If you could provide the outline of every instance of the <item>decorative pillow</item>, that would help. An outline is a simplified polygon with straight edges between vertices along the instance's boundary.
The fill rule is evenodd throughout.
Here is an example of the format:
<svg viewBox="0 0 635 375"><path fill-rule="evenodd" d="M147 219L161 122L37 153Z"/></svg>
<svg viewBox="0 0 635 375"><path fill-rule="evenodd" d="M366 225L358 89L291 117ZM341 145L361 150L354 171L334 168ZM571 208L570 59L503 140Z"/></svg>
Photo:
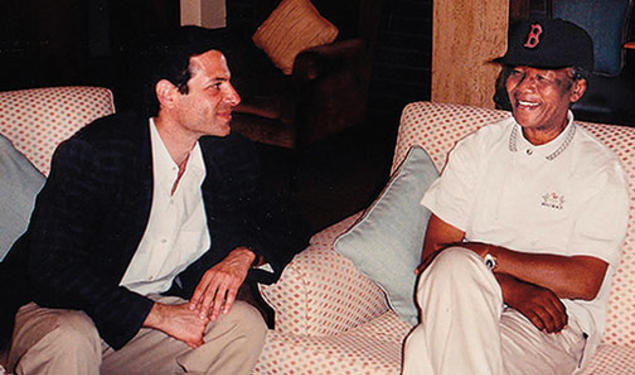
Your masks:
<svg viewBox="0 0 635 375"><path fill-rule="evenodd" d="M8 139L0 135L0 229L0 261L3 259L14 242L26 229L34 205L35 197L44 184L45 177L28 161L26 157L16 150Z"/></svg>
<svg viewBox="0 0 635 375"><path fill-rule="evenodd" d="M382 192L359 220L346 232L336 239L334 246L336 251L350 259L362 273L378 284L386 294L389 304L401 319L414 325L418 323L418 310L414 301L416 278L414 271L420 263L420 256L430 212L418 203L431 183L438 177L438 173L432 161L424 149L418 146L413 146Z"/></svg>
<svg viewBox="0 0 635 375"><path fill-rule="evenodd" d="M309 0L283 0L270 15L258 28L252 38L256 46L265 51L276 67L282 70L284 74L291 75L295 58L302 50L319 45L331 43L337 37L338 31L337 27L321 16L318 11Z"/></svg>

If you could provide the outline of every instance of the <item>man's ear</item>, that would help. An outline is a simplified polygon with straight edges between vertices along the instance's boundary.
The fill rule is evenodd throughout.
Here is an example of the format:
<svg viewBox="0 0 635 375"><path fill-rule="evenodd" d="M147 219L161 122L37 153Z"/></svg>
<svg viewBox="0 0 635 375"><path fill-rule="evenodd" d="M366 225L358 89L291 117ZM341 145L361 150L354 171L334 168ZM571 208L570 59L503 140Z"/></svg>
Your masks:
<svg viewBox="0 0 635 375"><path fill-rule="evenodd" d="M575 80L574 81L571 87L570 94L570 102L573 103L577 102L584 94L587 88L587 80L583 78Z"/></svg>
<svg viewBox="0 0 635 375"><path fill-rule="evenodd" d="M156 83L155 88L155 92L156 96L161 108L169 108L173 106L177 94L178 96L178 91L176 87L169 81L165 79L162 79Z"/></svg>

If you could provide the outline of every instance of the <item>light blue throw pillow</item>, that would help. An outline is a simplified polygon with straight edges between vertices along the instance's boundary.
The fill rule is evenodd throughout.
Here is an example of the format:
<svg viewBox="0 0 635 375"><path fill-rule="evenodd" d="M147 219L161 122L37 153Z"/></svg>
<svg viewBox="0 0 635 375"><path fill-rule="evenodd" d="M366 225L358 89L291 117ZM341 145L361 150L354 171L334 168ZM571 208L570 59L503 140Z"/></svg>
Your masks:
<svg viewBox="0 0 635 375"><path fill-rule="evenodd" d="M29 162L27 158L15 149L9 140L0 135L0 229L0 261L4 258L11 246L26 229L33 208L36 195L41 189L45 181L45 177Z"/></svg>
<svg viewBox="0 0 635 375"><path fill-rule="evenodd" d="M433 181L438 177L438 173L432 161L424 149L418 146L413 146L382 192L360 219L346 232L336 239L334 246L336 251L350 259L362 273L378 284L386 294L389 304L401 319L414 325L418 323L418 311L414 299L416 279L415 270L420 263L421 250L430 212L419 203L423 195Z"/></svg>

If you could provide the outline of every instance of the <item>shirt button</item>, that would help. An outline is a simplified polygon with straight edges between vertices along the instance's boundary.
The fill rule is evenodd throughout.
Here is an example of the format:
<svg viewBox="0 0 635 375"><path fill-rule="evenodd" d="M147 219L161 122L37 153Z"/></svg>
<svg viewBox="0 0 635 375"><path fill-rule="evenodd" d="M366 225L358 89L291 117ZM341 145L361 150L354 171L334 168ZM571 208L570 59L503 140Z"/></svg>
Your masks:
<svg viewBox="0 0 635 375"><path fill-rule="evenodd" d="M533 150L531 149L526 149L526 153L527 155L531 155L533 154Z"/></svg>

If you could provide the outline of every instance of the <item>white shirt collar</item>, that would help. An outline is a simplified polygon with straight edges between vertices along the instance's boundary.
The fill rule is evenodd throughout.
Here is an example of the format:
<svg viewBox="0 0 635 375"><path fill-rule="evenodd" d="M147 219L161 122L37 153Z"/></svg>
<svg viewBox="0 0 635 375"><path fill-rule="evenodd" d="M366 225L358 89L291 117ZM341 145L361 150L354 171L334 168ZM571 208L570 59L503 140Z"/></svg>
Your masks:
<svg viewBox="0 0 635 375"><path fill-rule="evenodd" d="M153 170L155 186L163 191L171 192L172 187L178 175L178 166L171 157L159 133L153 118L149 118L149 122L153 161ZM186 169L178 185L194 183L196 187L200 187L206 173L201 150L198 141L190 153Z"/></svg>
<svg viewBox="0 0 635 375"><path fill-rule="evenodd" d="M525 150L528 154L535 153L543 156L548 160L553 160L556 158L567 149L573 139L576 132L576 126L573 120L573 113L569 110L567 114L568 123L564 130L553 140L545 144L536 146L532 144L524 137L521 126L514 119L513 123L514 123L509 140L509 150L512 152L516 152L520 150Z"/></svg>

